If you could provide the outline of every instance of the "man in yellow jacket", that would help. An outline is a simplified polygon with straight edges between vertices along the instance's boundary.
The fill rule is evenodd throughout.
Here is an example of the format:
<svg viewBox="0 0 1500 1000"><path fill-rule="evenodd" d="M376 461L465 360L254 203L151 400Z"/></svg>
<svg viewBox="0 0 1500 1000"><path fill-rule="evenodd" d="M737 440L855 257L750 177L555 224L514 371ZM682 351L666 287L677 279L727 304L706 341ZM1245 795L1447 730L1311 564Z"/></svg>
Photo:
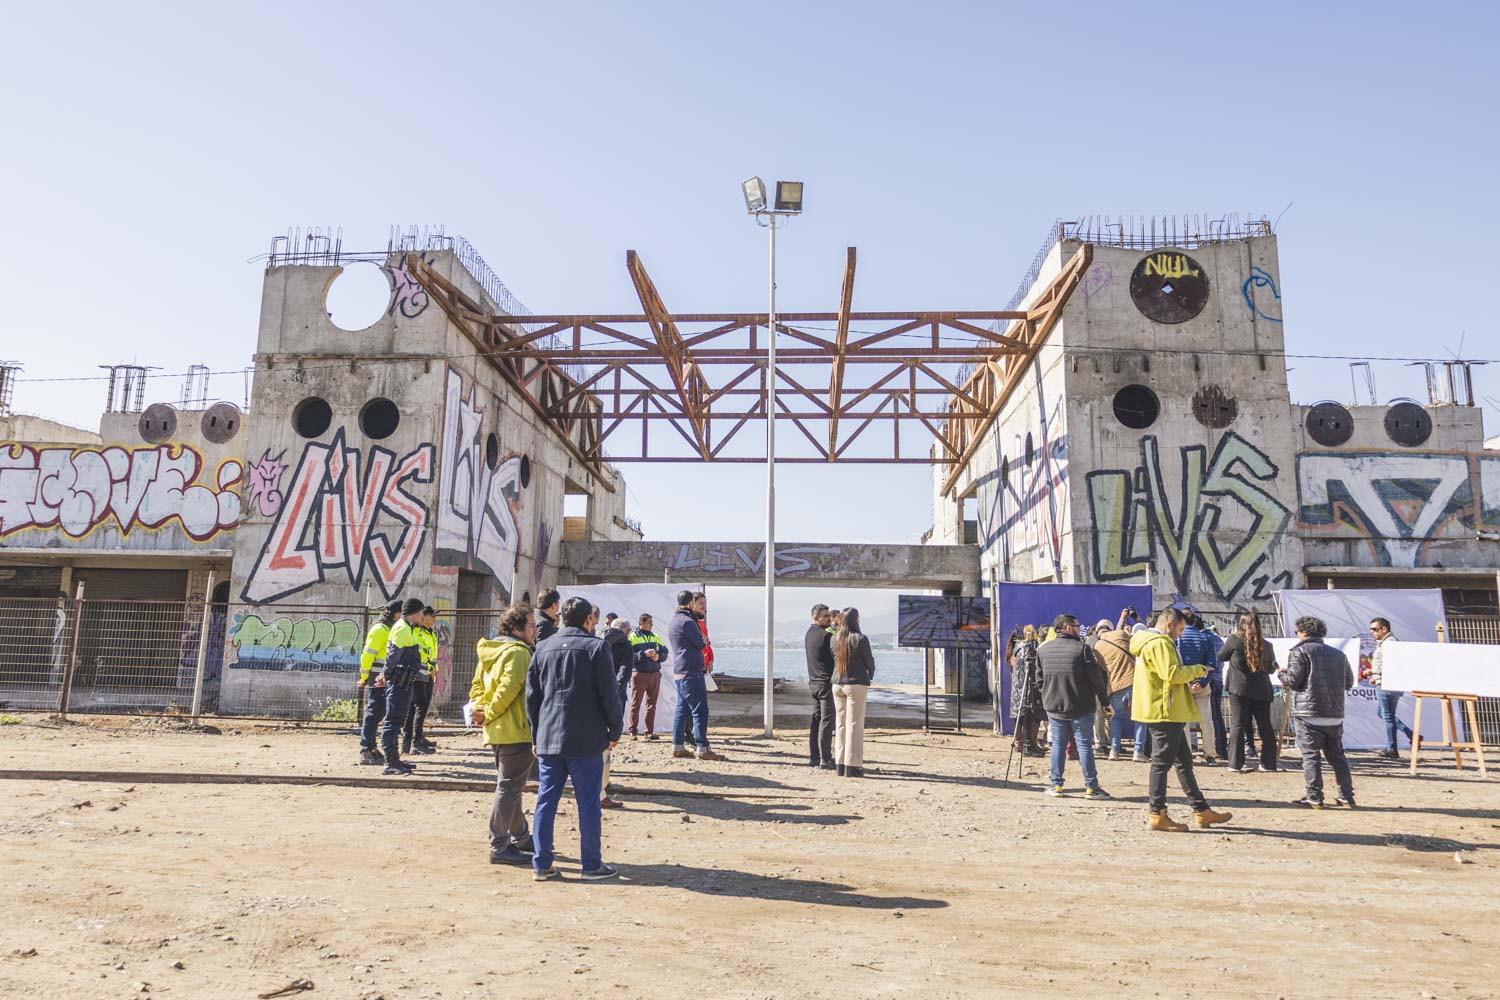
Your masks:
<svg viewBox="0 0 1500 1000"><path fill-rule="evenodd" d="M361 724L360 761L361 765L384 765L385 759L377 748L377 732L385 714L387 693L383 676L389 633L401 611L402 601L398 599L388 603L378 618L369 628L360 661L358 687L366 700L364 716Z"/></svg>
<svg viewBox="0 0 1500 1000"><path fill-rule="evenodd" d="M1198 786L1186 734L1186 724L1200 721L1189 684L1205 675L1204 667L1182 665L1175 642L1187 625L1185 614L1173 607L1158 612L1147 626L1138 626L1131 635L1130 650L1136 662L1131 697L1131 717L1146 724L1150 735L1151 757L1148 785L1149 828L1157 831L1184 832L1188 827L1169 819L1166 810L1166 773L1174 767L1182 789L1194 810L1196 823L1201 829L1229 821L1231 814L1212 811Z"/></svg>
<svg viewBox="0 0 1500 1000"><path fill-rule="evenodd" d="M478 660L468 699L474 703L474 720L485 727L485 743L493 748L497 771L497 783L490 816L490 864L531 865L532 845L522 804L522 793L533 763L532 738L525 698L526 679L537 634L537 623L526 606L516 605L505 610L500 619L497 639L480 639L476 645Z"/></svg>

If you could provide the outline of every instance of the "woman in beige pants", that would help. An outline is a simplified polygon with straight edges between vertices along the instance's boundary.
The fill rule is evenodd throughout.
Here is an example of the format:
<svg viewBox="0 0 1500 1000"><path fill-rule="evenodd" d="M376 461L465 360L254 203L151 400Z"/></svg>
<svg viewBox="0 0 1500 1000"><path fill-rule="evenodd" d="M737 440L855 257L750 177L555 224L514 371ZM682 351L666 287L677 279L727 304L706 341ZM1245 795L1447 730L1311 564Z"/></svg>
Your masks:
<svg viewBox="0 0 1500 1000"><path fill-rule="evenodd" d="M835 761L838 776L864 777L863 760L864 725L867 697L874 673L874 661L869 639L861 632L859 613L854 607L843 610L841 623L833 642L835 666L832 677L832 686L836 715L835 740Z"/></svg>

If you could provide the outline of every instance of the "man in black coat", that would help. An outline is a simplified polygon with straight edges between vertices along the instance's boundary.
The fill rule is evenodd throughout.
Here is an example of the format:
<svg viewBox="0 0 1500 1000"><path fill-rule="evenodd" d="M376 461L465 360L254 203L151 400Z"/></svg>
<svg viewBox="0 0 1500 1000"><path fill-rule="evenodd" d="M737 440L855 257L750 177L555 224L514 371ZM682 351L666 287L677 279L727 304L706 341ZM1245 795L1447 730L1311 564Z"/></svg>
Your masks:
<svg viewBox="0 0 1500 1000"><path fill-rule="evenodd" d="M534 878L541 882L559 875L553 864L553 832L557 807L568 778L573 781L581 841L582 879L597 880L613 877L618 871L602 862L600 797L603 780L604 753L620 739L623 712L617 692L613 657L605 641L591 634L599 615L587 600L575 597L561 604L562 629L548 642L538 644L527 674L526 703L534 750L538 758L539 787L533 816Z"/></svg>
<svg viewBox="0 0 1500 1000"><path fill-rule="evenodd" d="M552 638L559 630L557 622L560 594L554 587L543 592L538 596L537 625L537 643Z"/></svg>
<svg viewBox="0 0 1500 1000"><path fill-rule="evenodd" d="M835 769L832 747L836 719L831 679L835 664L832 649L832 635L829 629L832 614L827 606L820 603L811 608L811 623L805 637L805 647L810 694L814 702L809 731L809 766Z"/></svg>
<svg viewBox="0 0 1500 1000"><path fill-rule="evenodd" d="M1298 618L1295 624L1298 643L1289 650L1287 665L1278 675L1290 700L1289 710L1296 727L1296 736L1303 766L1307 794L1295 802L1321 810L1324 804L1321 758L1325 757L1333 770L1339 790L1336 806L1355 808L1351 770L1342 745L1346 692L1355 686L1356 680L1351 664L1341 651L1324 643L1327 625L1315 616Z"/></svg>
<svg viewBox="0 0 1500 1000"><path fill-rule="evenodd" d="M1066 748L1070 734L1076 744L1085 782L1085 797L1110 798L1099 784L1093 749L1095 714L1100 706L1109 704L1109 687L1105 673L1091 650L1082 641L1078 618L1063 613L1054 620L1055 637L1039 646L1038 657L1042 678L1042 705L1048 716L1051 742L1050 781L1046 791L1049 796L1062 795Z"/></svg>

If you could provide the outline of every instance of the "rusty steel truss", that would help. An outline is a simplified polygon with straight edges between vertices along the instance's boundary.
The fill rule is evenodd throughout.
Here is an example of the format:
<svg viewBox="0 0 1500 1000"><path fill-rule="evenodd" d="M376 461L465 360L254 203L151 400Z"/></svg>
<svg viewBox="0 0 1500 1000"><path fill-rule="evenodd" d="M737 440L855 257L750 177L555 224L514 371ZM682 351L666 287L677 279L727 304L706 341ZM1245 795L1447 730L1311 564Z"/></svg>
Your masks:
<svg viewBox="0 0 1500 1000"><path fill-rule="evenodd" d="M513 316L494 313L420 257L407 258L411 274L541 419L562 437L575 458L601 475L605 462L763 462L765 457L727 452L746 425L766 420L766 313L672 313L637 254L628 251L626 265L643 311L639 314ZM943 492L950 490L1050 334L1092 258L1091 247L1081 246L1026 308L1015 310L939 312L854 312L852 306L857 251L848 248L837 311L777 314L777 420L792 424L811 447L812 454L779 458L778 462L939 464L949 467ZM852 450L870 427L889 425L876 453ZM902 426L917 430L924 455L902 454ZM649 431L664 424L682 442L664 450ZM620 433L629 423L640 435Z"/></svg>

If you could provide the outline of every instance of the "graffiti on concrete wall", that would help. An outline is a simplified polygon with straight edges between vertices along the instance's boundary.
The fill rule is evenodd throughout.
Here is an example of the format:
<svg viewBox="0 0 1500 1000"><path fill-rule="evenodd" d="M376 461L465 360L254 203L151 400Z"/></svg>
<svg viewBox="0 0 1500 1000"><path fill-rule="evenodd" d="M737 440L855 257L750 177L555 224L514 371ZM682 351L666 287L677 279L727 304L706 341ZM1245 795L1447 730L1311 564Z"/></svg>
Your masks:
<svg viewBox="0 0 1500 1000"><path fill-rule="evenodd" d="M284 498L281 488L281 480L287 468L284 450L273 458L267 449L259 460L249 466L248 501L263 517L273 517L280 511Z"/></svg>
<svg viewBox="0 0 1500 1000"><path fill-rule="evenodd" d="M441 452L434 562L439 565L457 566L489 574L505 600L509 600L519 554L520 518L524 492L531 482L530 460L524 455L501 456L497 442L483 432L485 410L479 403L477 389L464 396L461 374L450 368L447 374Z"/></svg>
<svg viewBox="0 0 1500 1000"><path fill-rule="evenodd" d="M269 620L249 611L235 612L229 628L229 640L236 652L236 662L232 668L263 670L355 672L358 668L363 636L360 621L354 618L304 617L279 617Z"/></svg>
<svg viewBox="0 0 1500 1000"><path fill-rule="evenodd" d="M1458 529L1457 537L1472 537L1475 508L1469 457L1461 454L1413 454L1409 452L1345 453L1304 452L1297 456L1299 523L1304 530L1337 538L1361 538L1368 542L1377 565L1408 568L1428 564L1427 544Z"/></svg>
<svg viewBox="0 0 1500 1000"><path fill-rule="evenodd" d="M368 576L388 599L397 597L425 542L429 516L428 508L406 490L409 484L433 481L434 447L424 443L403 457L377 445L370 448L362 470L360 449L346 446L342 429L329 445L306 444L285 499L246 580L241 599L256 604L279 600L324 581L328 572L342 571L352 588L359 590Z"/></svg>
<svg viewBox="0 0 1500 1000"><path fill-rule="evenodd" d="M1012 579L1013 561L1020 553L1039 549L1055 581L1062 581L1063 531L1069 522L1068 449L1060 403L1054 405L1050 417L1046 413L1039 372L1037 377L1038 421L1032 429L1011 434L1008 443L1002 433L995 434L995 469L978 479L978 516L981 546L986 559L999 562L1004 579Z"/></svg>
<svg viewBox="0 0 1500 1000"><path fill-rule="evenodd" d="M1280 470L1266 454L1233 431L1222 436L1211 458L1200 444L1180 448L1180 482L1175 499L1168 493L1157 438L1150 434L1140 440L1140 463L1136 468L1092 470L1086 477L1092 532L1093 570L1099 582L1142 578L1153 565L1166 565L1174 592L1185 595L1193 592L1198 581L1221 598L1264 599L1293 580L1289 571L1275 572L1270 564L1276 546L1291 518L1291 512L1272 492Z"/></svg>
<svg viewBox="0 0 1500 1000"><path fill-rule="evenodd" d="M1108 261L1095 261L1086 272L1080 286L1085 299L1090 299L1096 294L1113 285L1115 281L1115 273Z"/></svg>
<svg viewBox="0 0 1500 1000"><path fill-rule="evenodd" d="M656 554L666 569L677 572L717 575L752 576L763 575L765 568L765 544L685 543L656 546ZM835 576L849 571L844 562L844 547L840 545L777 545L775 550L776 576Z"/></svg>
<svg viewBox="0 0 1500 1000"><path fill-rule="evenodd" d="M1282 323L1281 300L1279 289L1273 276L1263 268L1254 265L1250 275L1242 285L1242 293L1248 307L1254 315L1269 322Z"/></svg>
<svg viewBox="0 0 1500 1000"><path fill-rule="evenodd" d="M399 312L404 318L413 319L421 315L430 303L429 295L410 273L407 254L403 254L398 264L388 269L393 287L393 296L386 316L393 316ZM425 263L432 263L426 256L420 258Z"/></svg>
<svg viewBox="0 0 1500 1000"><path fill-rule="evenodd" d="M120 447L35 449L12 443L0 451L0 538L28 529L59 529L72 540L82 539L101 526L114 523L124 538L138 530L157 530L178 524L192 541L203 542L234 526L240 518L240 498L235 489L244 475L240 461L225 460L207 481L198 481L204 467L202 455L190 446L170 445L129 450Z"/></svg>

